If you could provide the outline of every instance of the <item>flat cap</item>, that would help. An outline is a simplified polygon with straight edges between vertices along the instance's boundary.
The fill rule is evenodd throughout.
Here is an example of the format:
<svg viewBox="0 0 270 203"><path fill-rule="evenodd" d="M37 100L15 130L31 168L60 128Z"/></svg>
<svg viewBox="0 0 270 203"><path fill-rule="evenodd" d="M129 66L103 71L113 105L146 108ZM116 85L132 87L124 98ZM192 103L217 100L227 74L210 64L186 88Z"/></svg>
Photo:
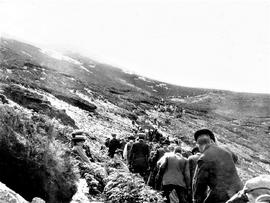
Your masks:
<svg viewBox="0 0 270 203"><path fill-rule="evenodd" d="M85 141L86 140L85 136L81 135L78 135L72 138L73 141L78 141L76 142L81 141Z"/></svg>

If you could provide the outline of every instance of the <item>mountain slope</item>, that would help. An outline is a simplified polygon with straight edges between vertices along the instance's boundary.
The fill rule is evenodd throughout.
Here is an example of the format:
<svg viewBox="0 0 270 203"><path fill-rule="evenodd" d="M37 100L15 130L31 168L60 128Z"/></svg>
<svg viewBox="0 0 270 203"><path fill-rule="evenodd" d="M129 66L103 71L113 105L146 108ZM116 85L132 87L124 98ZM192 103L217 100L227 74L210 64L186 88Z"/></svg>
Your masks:
<svg viewBox="0 0 270 203"><path fill-rule="evenodd" d="M0 45L0 109L7 106L15 111L24 112L32 116L37 114L48 117L53 123L57 123L56 139L68 147L71 138L68 133L75 129L80 129L88 132L88 142L95 160L91 176L96 184L88 198L93 200L98 198L105 200L112 198L117 198L124 195L119 190L115 191L115 186L109 184L111 180L117 181L117 177L125 182L122 172L124 168L118 159L110 160L106 154L106 150L101 150L106 138L115 132L121 139L133 134L132 121L136 121L140 126L150 126L157 120L161 132L172 139L176 138L181 140L183 149L187 151L194 146L193 133L198 129L206 127L212 129L220 143L227 144L239 157L240 161L238 167L242 180L270 171L268 157L270 157L269 147L270 143L270 95L237 93L226 91L181 87L149 79L135 74L131 74L114 67L100 63L78 54L63 55L59 53L33 46L16 40L1 38ZM108 172L108 180L103 182L99 178L105 176L104 171ZM179 108L184 108L187 112L181 117ZM125 171L124 175L134 180L129 173ZM94 188L102 190L101 195ZM143 186L143 191L149 190ZM4 183L13 189L11 185ZM115 192L116 196L111 196Z"/></svg>

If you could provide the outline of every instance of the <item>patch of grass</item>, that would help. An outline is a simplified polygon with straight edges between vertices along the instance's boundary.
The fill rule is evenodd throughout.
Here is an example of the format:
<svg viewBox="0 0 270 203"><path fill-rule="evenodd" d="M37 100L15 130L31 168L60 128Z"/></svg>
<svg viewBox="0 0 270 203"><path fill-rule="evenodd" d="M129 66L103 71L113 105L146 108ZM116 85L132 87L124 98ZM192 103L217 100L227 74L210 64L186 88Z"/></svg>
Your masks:
<svg viewBox="0 0 270 203"><path fill-rule="evenodd" d="M56 133L53 129L55 124L50 121L48 117L36 115L34 116L27 114L20 110L7 106L0 106L0 181L4 183L9 187L17 192L30 201L34 197L39 197L50 203L61 202L69 202L76 191L77 172L74 166L74 162L70 155L69 150L63 143L55 138Z"/></svg>

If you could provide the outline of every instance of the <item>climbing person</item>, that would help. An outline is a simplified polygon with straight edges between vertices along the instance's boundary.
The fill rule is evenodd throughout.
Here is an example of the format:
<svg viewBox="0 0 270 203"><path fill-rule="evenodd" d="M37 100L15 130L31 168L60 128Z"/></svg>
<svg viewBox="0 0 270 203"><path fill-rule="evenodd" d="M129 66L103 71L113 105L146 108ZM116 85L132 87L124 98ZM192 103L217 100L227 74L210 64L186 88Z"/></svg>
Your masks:
<svg viewBox="0 0 270 203"><path fill-rule="evenodd" d="M111 138L106 138L105 143L104 143L107 148L109 147L110 139Z"/></svg>
<svg viewBox="0 0 270 203"><path fill-rule="evenodd" d="M147 173L148 165L148 159L150 154L149 145L144 142L145 135L143 133L139 133L138 141L137 141L132 145L130 153L130 159L131 171L135 173L139 173L144 179L146 183L147 180L147 176L148 172Z"/></svg>
<svg viewBox="0 0 270 203"><path fill-rule="evenodd" d="M231 153L227 150L215 144L215 137L212 131L208 129L202 129L195 132L194 137L199 149L202 154L197 162L197 167L195 173L193 187L193 203L223 203L230 199L234 194L241 190L243 186L241 181L238 175ZM207 196L205 196L207 190Z"/></svg>
<svg viewBox="0 0 270 203"><path fill-rule="evenodd" d="M169 145L170 145L171 141L170 143L170 139L168 135L164 140L163 143L165 143Z"/></svg>
<svg viewBox="0 0 270 203"><path fill-rule="evenodd" d="M120 148L120 143L118 139L116 139L116 134L112 134L112 136L111 134L112 138L109 142L108 147L109 148L108 151L109 154L108 155L112 158L113 158L115 153L118 148Z"/></svg>
<svg viewBox="0 0 270 203"><path fill-rule="evenodd" d="M127 139L129 140L126 144L124 148L123 155L124 160L125 160L129 167L130 165L130 151L135 139L135 137L133 136L131 136Z"/></svg>
<svg viewBox="0 0 270 203"><path fill-rule="evenodd" d="M77 158L81 158L79 159L86 163L91 163L91 162L87 156L85 150L83 148L84 143L86 139L85 140L85 136L81 135L77 135L72 138L73 146L72 150L75 154Z"/></svg>
<svg viewBox="0 0 270 203"><path fill-rule="evenodd" d="M162 188L163 194L166 198L166 202L169 203L170 201L170 193L174 190L175 190L178 198L179 203L186 203L187 201L187 195L190 190L191 192L190 183L190 175L189 171L188 162L186 158L185 158L181 155L181 151L182 151L180 146L176 146L172 148L169 145L169 150L170 148L171 152L167 153L159 160L160 164L159 165L159 169L157 177L157 180L161 180L162 182Z"/></svg>
<svg viewBox="0 0 270 203"><path fill-rule="evenodd" d="M195 171L197 164L197 162L199 158L201 155L201 154L198 147L197 146L193 148L191 152L192 154L192 155L188 157L189 168L190 174L190 185L192 186L193 179L194 177ZM192 203L192 190L191 193L189 194L188 201L190 203ZM192 187L190 188L192 189Z"/></svg>
<svg viewBox="0 0 270 203"><path fill-rule="evenodd" d="M147 185L150 186L155 189L155 181L158 170L157 163L160 159L165 153L165 151L163 147L158 144L157 145L153 151L152 156L150 156L149 161L149 167L150 173L148 178Z"/></svg>
<svg viewBox="0 0 270 203"><path fill-rule="evenodd" d="M163 136L158 130L156 127L153 131L153 142L160 142L160 141Z"/></svg>

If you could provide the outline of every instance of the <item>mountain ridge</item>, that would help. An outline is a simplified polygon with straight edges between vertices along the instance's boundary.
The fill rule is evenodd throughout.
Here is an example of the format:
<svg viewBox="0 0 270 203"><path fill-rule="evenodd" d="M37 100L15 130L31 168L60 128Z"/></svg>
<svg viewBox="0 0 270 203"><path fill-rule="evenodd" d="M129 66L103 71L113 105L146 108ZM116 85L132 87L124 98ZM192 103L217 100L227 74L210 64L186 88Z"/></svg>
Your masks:
<svg viewBox="0 0 270 203"><path fill-rule="evenodd" d="M164 136L168 136L172 139L179 139L182 143L183 150L187 151L194 146L193 133L199 128L208 128L212 130L220 143L228 145L239 157L238 171L243 181L259 174L270 172L268 157L270 156L268 148L270 141L270 95L239 93L227 91L198 89L171 85L137 75L128 73L120 69L80 56L63 55L59 53L16 41L1 38L0 45L0 109L3 113L4 120L8 123L15 133L14 136L20 135L27 141L33 130L29 122L34 122L34 126L38 126L34 133L38 133L38 137L43 137L50 128L48 135L68 149L71 137L69 133L78 128L88 133L87 140L95 159L90 173L94 180L87 185L94 191L87 193L89 199L99 198L106 201L112 198L122 198L124 194L118 190L116 197L111 197L117 186L110 185L111 181L117 181L117 177L114 172L121 174L123 169L122 163L119 159L111 160L106 156L106 150L101 149L106 138L110 137L111 133L116 133L121 139L133 134L134 122L146 129L157 121L160 130ZM5 184L26 197L31 199L36 194L43 194L38 191L27 191L23 188L13 186L14 182L10 181L10 176L3 178L0 172L0 181L6 180ZM15 118L13 123L9 123L9 111L19 115L23 112L34 120L26 120L23 133ZM126 175L120 175L122 181L127 182L125 176L134 181L130 173L125 171ZM105 182L99 179L109 173L108 178ZM143 192L148 191L142 183ZM49 120L44 124L44 116ZM5 128L0 127L1 132L5 132ZM182 115L181 109L185 109L185 114ZM40 124L43 129L39 132ZM0 171L4 169L0 165ZM53 127L55 133L51 132ZM48 202L52 201L47 197ZM48 128L46 123L50 123ZM91 185L94 181L96 185ZM41 117L37 119L37 115Z"/></svg>

